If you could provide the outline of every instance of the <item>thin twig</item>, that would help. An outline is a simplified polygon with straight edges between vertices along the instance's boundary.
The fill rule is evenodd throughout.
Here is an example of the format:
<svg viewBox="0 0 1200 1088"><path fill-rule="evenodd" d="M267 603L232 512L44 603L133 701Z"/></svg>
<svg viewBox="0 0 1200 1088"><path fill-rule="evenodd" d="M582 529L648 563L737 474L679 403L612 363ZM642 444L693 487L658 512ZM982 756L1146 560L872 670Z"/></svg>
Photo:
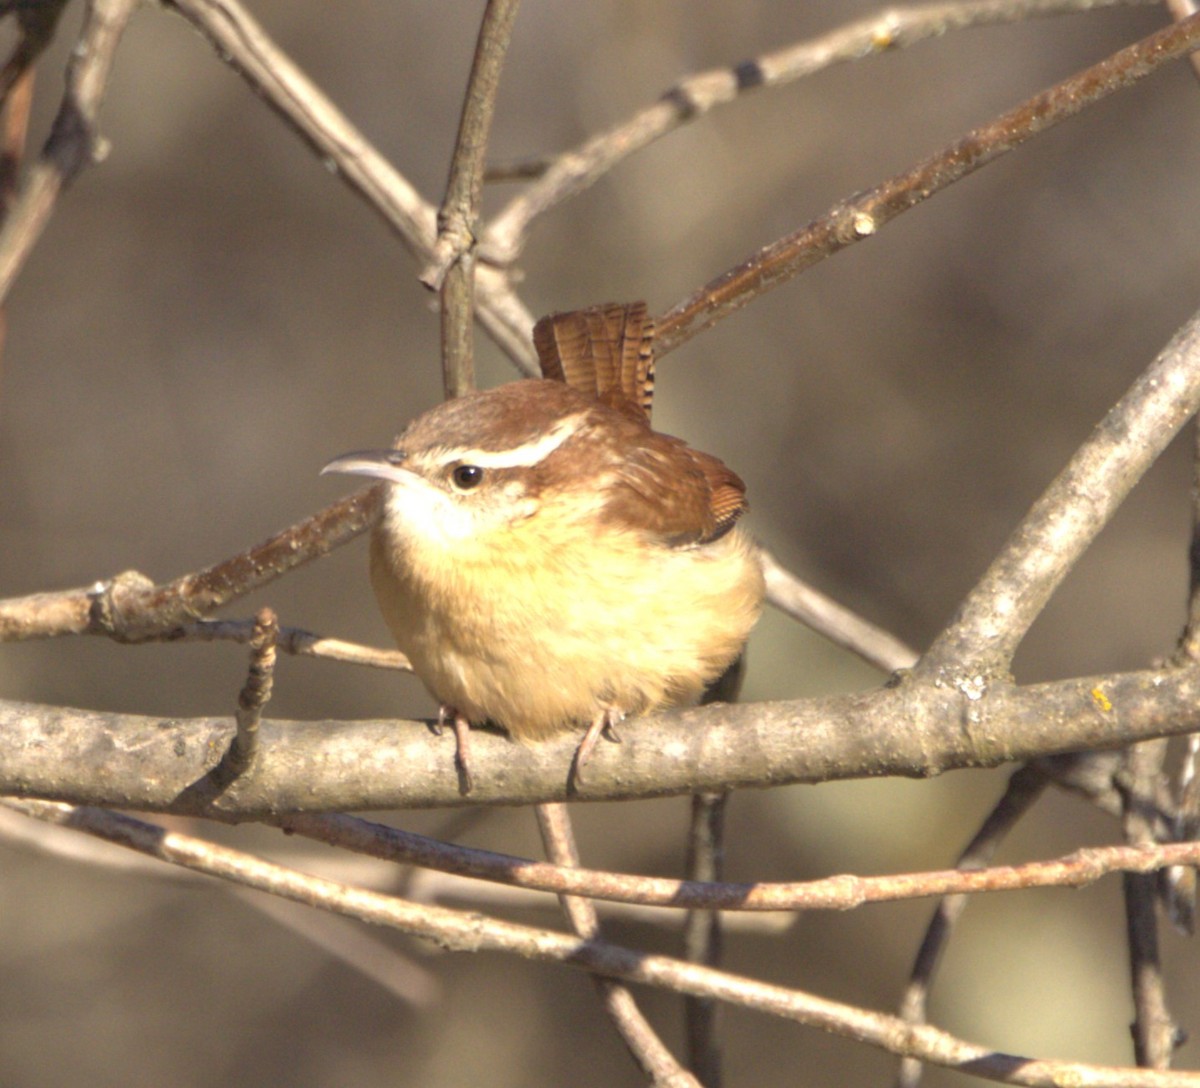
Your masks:
<svg viewBox="0 0 1200 1088"><path fill-rule="evenodd" d="M87 7L83 27L68 66L64 98L37 162L31 167L0 233L0 304L5 301L20 270L37 243L61 192L84 167L103 155L103 146L96 132L97 117L103 99L117 45L140 0L91 0Z"/></svg>
<svg viewBox="0 0 1200 1088"><path fill-rule="evenodd" d="M707 793L692 796L686 869L689 882L714 883L724 881L724 840L728 793ZM685 1000L685 1023L688 1048L688 1064L706 1088L720 1088L722 1081L722 1053L718 1036L719 1005L709 998L690 997ZM689 909L684 922L684 958L689 962L714 967L720 966L723 945L721 912L702 909Z"/></svg>
<svg viewBox="0 0 1200 1088"><path fill-rule="evenodd" d="M1200 843L1086 848L1056 859L982 869L954 869L870 877L843 875L802 882L706 883L558 866L436 840L346 815L304 816L291 814L269 819L289 832L374 857L557 894L680 909L719 909L729 911L850 910L869 904L939 896L1000 892L1045 887L1082 887L1115 872L1155 872L1167 865L1200 859ZM995 817L1008 822L1022 814L1019 804ZM987 825L980 836L988 837L994 832Z"/></svg>
<svg viewBox="0 0 1200 1088"><path fill-rule="evenodd" d="M874 236L887 222L1038 134L1117 91L1122 90L1200 45L1200 17L1194 16L1151 35L1041 93L963 137L908 170L851 199L838 204L810 224L766 246L657 318L656 356L660 358L770 289L785 283L812 265L855 243Z"/></svg>
<svg viewBox="0 0 1200 1088"><path fill-rule="evenodd" d="M279 626L276 614L268 607L263 607L256 617L251 644L251 657L247 678L239 695L235 718L236 732L227 751L213 772L214 780L225 786L247 770L253 763L259 751L259 731L263 709L270 700L273 688Z"/></svg>
<svg viewBox="0 0 1200 1088"><path fill-rule="evenodd" d="M211 42L218 55L239 73L262 99L316 152L322 162L386 222L419 261L429 261L437 238L436 210L373 146L319 88L290 60L238 0L164 0L164 5L180 13ZM477 315L481 325L524 374L538 374L531 338L533 319L512 288L507 272L494 268L478 268L476 277Z"/></svg>
<svg viewBox="0 0 1200 1088"><path fill-rule="evenodd" d="M438 233L430 263L420 275L422 282L440 293L441 347L444 390L449 399L471 391L475 385L473 334L475 299L475 245L480 213L487 146L503 62L510 40L519 0L488 0L482 19L445 194L438 216Z"/></svg>
<svg viewBox="0 0 1200 1088"><path fill-rule="evenodd" d="M468 82L445 196L438 214L438 235L429 264L421 273L421 280L432 289L438 289L447 270L475 245L489 136L503 63L511 37L519 0L487 0Z"/></svg>
<svg viewBox="0 0 1200 1088"><path fill-rule="evenodd" d="M1156 911L1156 874L1124 873L1123 886L1135 1019L1131 1028L1138 1067L1168 1069L1175 1049L1183 1040L1168 1010L1160 960ZM1135 846L1154 845L1154 797L1166 754L1166 741L1152 741L1131 747L1125 754L1125 770L1122 778L1126 807L1123 822L1126 841Z"/></svg>
<svg viewBox="0 0 1200 1088"><path fill-rule="evenodd" d="M781 566L768 550L760 546L759 556L765 578L768 603L871 664L887 673L910 667L917 661L917 653L887 631L871 623L814 588Z"/></svg>
<svg viewBox="0 0 1200 1088"><path fill-rule="evenodd" d="M354 493L247 550L200 571L157 586L138 572L127 572L88 588L41 594L0 601L0 642L97 633L126 643L158 639L271 582L289 570L316 559L361 534L375 522L381 490L377 486Z"/></svg>
<svg viewBox="0 0 1200 1088"><path fill-rule="evenodd" d="M817 37L739 64L690 75L665 92L657 101L616 126L547 161L544 157L497 170L504 181L536 171L540 179L519 194L492 221L479 248L483 259L501 265L513 264L523 248L533 221L553 207L586 189L628 156L686 124L759 88L781 86L836 65L907 47L960 29L1127 4L1128 0L976 0L972 2L926 4L909 8L890 7Z"/></svg>
<svg viewBox="0 0 1200 1088"><path fill-rule="evenodd" d="M412 671L412 666L407 657L398 651L378 648L323 636L300 628L279 627L277 648L285 653L374 668L391 670ZM250 620L199 620L170 631L162 636L164 641L231 641L248 644L254 638L255 622Z"/></svg>
<svg viewBox="0 0 1200 1088"><path fill-rule="evenodd" d="M1048 782L1047 776L1033 765L1026 765L1011 776L1004 794L958 859L956 869L963 871L983 869L1012 829L1043 793ZM908 1023L926 1023L928 995L941 957L956 924L969 900L965 894L945 896L938 905L925 932L910 975L910 979L900 1002L899 1015ZM917 1059L906 1058L901 1061L896 1083L897 1088L917 1088L923 1067Z"/></svg>
<svg viewBox="0 0 1200 1088"><path fill-rule="evenodd" d="M654 1085L664 1088L700 1088L699 1082L682 1068L641 1012L627 987L597 974L593 979L604 1008L637 1065ZM579 857L567 807L559 802L535 806L535 811L544 847L551 862L559 867L579 867ZM584 940L592 941L600 939L600 924L592 900L560 894L560 903L572 930Z"/></svg>
<svg viewBox="0 0 1200 1088"><path fill-rule="evenodd" d="M926 675L945 674L946 683L987 683L993 674L1006 673L1014 651L1048 599L1133 487L1200 404L1200 316L1193 316L1108 414L1037 501L916 669ZM1200 16L1187 22L1200 41Z"/></svg>
<svg viewBox="0 0 1200 1088"><path fill-rule="evenodd" d="M1122 1068L1027 1058L968 1043L932 1026L905 1025L899 1018L659 955L638 952L615 945L434 906L420 905L296 872L231 849L185 836L122 814L94 808L79 808L55 803L6 800L2 803L31 817L73 828L174 864L320 908L389 927L434 942L449 951L500 951L534 961L557 963L678 993L711 997L864 1042L894 1054L913 1057L1004 1083L1053 1088L1069 1083L1096 1088L1198 1088L1200 1074Z"/></svg>

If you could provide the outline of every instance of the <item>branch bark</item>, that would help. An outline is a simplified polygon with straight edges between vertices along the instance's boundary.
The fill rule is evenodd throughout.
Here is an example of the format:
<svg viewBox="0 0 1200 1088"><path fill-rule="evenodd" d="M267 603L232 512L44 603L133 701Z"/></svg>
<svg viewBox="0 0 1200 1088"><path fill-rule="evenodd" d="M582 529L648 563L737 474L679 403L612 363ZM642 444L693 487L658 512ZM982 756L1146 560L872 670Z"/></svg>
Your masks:
<svg viewBox="0 0 1200 1088"><path fill-rule="evenodd" d="M444 950L461 952L500 951L538 962L555 963L684 995L713 998L863 1042L900 1056L912 1057L999 1082L1041 1088L1058 1088L1067 1083L1087 1088L1198 1088L1200 1074L1112 1067L1028 1058L969 1043L931 1026L906 1024L897 1017L659 955L441 907L419 904L300 873L231 849L172 832L119 813L43 802L4 802L11 808L47 822L72 827L164 861L319 908L354 917L435 942Z"/></svg>
<svg viewBox="0 0 1200 1088"><path fill-rule="evenodd" d="M1032 98L953 143L902 174L894 176L860 196L840 203L810 224L766 246L657 318L656 357L660 358L745 305L764 292L785 283L814 264L855 243L874 236L883 225L957 181L1056 124L1154 72L1164 64L1185 56L1200 44L1200 16L1192 16L1151 35Z"/></svg>
<svg viewBox="0 0 1200 1088"><path fill-rule="evenodd" d="M232 739L231 719L164 719L0 701L0 793L239 820L283 813L530 803L558 800L613 800L885 775L923 777L958 768L991 766L1083 749L1120 747L1146 738L1200 731L1200 668L1188 667L1075 679L1023 687L993 682L968 691L909 680L879 691L789 702L708 706L629 721L622 731L623 744L598 748L586 784L571 789L568 773L578 740L572 733L534 745L520 745L490 731L476 730L471 741L478 780L469 800L460 796L449 740L432 736L427 724L390 721L308 722L262 721L260 759L217 800L207 805L186 791L214 766Z"/></svg>

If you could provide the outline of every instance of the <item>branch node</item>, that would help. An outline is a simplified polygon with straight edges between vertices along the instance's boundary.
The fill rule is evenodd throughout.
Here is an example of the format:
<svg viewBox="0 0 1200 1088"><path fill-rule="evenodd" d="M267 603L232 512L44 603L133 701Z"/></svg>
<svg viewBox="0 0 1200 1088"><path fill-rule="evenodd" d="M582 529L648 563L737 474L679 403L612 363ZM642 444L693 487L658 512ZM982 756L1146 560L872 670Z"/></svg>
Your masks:
<svg viewBox="0 0 1200 1088"><path fill-rule="evenodd" d="M107 581L97 582L89 591L88 632L102 634L120 642L134 641L130 634L128 601L130 596L137 597L154 588L154 582L145 575L135 570L128 570L117 574Z"/></svg>

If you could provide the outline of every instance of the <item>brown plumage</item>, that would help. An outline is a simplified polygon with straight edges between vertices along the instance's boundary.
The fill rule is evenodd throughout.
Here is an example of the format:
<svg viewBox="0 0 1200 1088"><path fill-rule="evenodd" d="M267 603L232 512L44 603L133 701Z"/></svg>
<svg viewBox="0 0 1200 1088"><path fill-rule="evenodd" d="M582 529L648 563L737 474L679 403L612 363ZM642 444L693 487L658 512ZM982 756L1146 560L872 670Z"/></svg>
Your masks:
<svg viewBox="0 0 1200 1088"><path fill-rule="evenodd" d="M467 723L495 722L519 739L537 739L588 724L577 764L581 765L602 727L627 715L694 700L738 655L762 605L763 583L753 546L734 524L746 508L744 483L723 462L649 426L654 376L650 326L642 303L551 316L538 323L535 336L546 379L515 382L439 405L410 423L391 450L345 456L326 468L384 477L391 484L371 547L372 579L384 616L419 677L455 719L462 756Z"/></svg>

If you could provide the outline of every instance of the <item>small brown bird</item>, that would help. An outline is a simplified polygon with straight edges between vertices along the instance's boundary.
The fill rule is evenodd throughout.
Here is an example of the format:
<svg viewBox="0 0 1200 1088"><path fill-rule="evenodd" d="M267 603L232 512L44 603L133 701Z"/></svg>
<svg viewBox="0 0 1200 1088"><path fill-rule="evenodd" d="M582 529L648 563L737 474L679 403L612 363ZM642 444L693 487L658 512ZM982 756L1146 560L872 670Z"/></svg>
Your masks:
<svg viewBox="0 0 1200 1088"><path fill-rule="evenodd" d="M735 524L746 507L743 482L719 460L649 426L653 383L652 326L643 303L599 307L542 318L533 332L545 380L521 380L446 402L410 422L391 449L344 454L322 470L381 477L389 486L371 544L371 580L385 620L421 680L441 705L439 720L454 720L464 790L471 789L466 749L469 724L495 723L520 741L534 741L586 725L575 763L576 780L599 735L626 716L693 701L738 658L761 609L764 582L753 546Z"/></svg>

